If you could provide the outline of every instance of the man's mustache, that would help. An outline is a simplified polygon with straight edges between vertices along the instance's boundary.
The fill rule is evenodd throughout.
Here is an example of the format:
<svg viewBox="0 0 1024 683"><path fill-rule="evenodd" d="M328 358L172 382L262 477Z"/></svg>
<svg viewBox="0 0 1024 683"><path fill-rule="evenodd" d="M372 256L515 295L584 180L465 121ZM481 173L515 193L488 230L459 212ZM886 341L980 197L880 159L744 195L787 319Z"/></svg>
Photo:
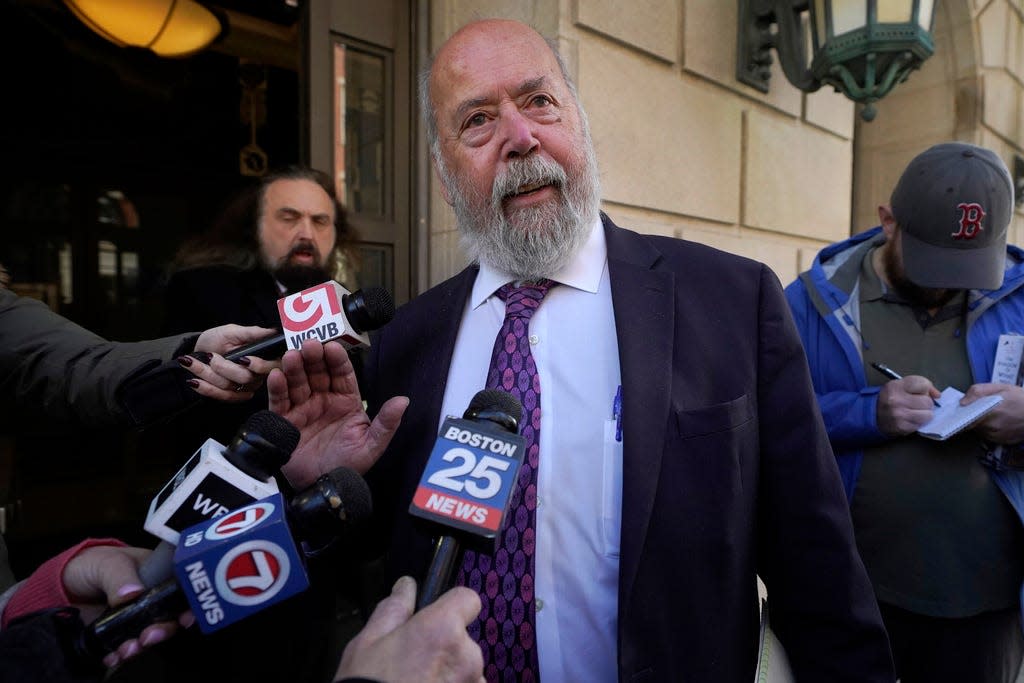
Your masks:
<svg viewBox="0 0 1024 683"><path fill-rule="evenodd" d="M316 244L312 242L303 240L292 246L285 258L289 260L300 252L308 251L313 254L315 261L319 263L322 257Z"/></svg>
<svg viewBox="0 0 1024 683"><path fill-rule="evenodd" d="M499 206L504 199L519 193L521 188L532 186L550 185L559 188L564 187L567 181L567 175L564 169L556 162L536 155L532 155L509 163L505 168L501 169L494 179L491 198L494 205Z"/></svg>

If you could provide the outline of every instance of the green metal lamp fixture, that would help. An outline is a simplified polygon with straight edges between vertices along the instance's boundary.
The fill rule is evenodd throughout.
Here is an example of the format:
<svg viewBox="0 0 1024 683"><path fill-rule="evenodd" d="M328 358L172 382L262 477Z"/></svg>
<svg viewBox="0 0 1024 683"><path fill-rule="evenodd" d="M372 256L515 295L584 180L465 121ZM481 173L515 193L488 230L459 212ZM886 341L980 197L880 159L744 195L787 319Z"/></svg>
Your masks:
<svg viewBox="0 0 1024 683"><path fill-rule="evenodd" d="M877 113L873 103L885 96L897 84L902 82L934 52L932 33L935 0L738 0L739 8L737 65L737 79L763 92L768 92L771 60L769 49L775 47L786 78L803 92L814 92L826 83L854 101L865 105L860 114L865 121L872 121ZM808 60L808 44L813 49Z"/></svg>

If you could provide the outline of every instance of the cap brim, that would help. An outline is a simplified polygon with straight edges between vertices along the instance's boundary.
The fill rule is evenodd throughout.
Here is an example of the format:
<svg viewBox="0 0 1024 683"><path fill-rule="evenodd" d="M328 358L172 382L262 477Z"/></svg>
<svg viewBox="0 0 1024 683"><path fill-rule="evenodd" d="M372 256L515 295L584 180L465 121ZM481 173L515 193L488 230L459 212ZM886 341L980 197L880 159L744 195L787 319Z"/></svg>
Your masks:
<svg viewBox="0 0 1024 683"><path fill-rule="evenodd" d="M906 277L915 284L921 287L939 289L980 289L991 290L998 289L1003 283L1005 259L1005 245L998 243L983 248L963 249L941 248L924 242L901 230L902 254Z"/></svg>

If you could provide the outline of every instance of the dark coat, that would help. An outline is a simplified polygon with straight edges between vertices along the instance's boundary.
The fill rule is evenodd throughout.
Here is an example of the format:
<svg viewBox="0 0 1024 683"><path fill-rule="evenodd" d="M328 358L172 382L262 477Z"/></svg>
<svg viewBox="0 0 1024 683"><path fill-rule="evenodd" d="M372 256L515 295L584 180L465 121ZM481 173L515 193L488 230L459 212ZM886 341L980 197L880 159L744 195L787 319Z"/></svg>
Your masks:
<svg viewBox="0 0 1024 683"><path fill-rule="evenodd" d="M639 234L619 228L603 215L624 395L624 473L618 610L619 680L749 682L754 675L759 625L757 575L769 588L773 628L787 650L798 681L894 681L891 656L872 589L854 543L852 525L835 462L813 393L805 357L777 278L765 265L687 241ZM374 490L374 504L391 538L387 562L392 577L407 573L421 579L430 561L430 538L406 511L435 439L454 341L478 269L472 266L402 307L375 340L365 367L370 412L391 396L408 395L412 401L386 454L368 475Z"/></svg>

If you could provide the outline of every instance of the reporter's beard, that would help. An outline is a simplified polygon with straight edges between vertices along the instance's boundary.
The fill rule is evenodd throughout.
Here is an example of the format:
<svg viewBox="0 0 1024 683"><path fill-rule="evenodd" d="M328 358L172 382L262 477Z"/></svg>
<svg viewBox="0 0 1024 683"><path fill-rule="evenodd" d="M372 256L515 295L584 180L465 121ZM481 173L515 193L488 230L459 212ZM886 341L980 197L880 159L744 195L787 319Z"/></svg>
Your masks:
<svg viewBox="0 0 1024 683"><path fill-rule="evenodd" d="M552 276L567 264L586 242L598 213L600 193L596 159L588 137L579 156L567 171L556 162L532 154L511 164L495 178L490 197L484 198L477 192L462 188L457 180L439 163L442 180L448 187L460 232L460 244L471 259L487 264L518 279L533 280ZM518 188L532 183L546 183L556 188L557 200L506 212L503 203Z"/></svg>
<svg viewBox="0 0 1024 683"><path fill-rule="evenodd" d="M275 268L272 274L277 281L286 289L285 295L289 295L330 280L333 276L325 267L309 265L294 264L286 262Z"/></svg>
<svg viewBox="0 0 1024 683"><path fill-rule="evenodd" d="M900 296L913 305L928 309L940 308L954 298L960 290L927 288L917 285L907 277L900 257L895 247L887 248L883 247L882 262L886 278L891 286Z"/></svg>

